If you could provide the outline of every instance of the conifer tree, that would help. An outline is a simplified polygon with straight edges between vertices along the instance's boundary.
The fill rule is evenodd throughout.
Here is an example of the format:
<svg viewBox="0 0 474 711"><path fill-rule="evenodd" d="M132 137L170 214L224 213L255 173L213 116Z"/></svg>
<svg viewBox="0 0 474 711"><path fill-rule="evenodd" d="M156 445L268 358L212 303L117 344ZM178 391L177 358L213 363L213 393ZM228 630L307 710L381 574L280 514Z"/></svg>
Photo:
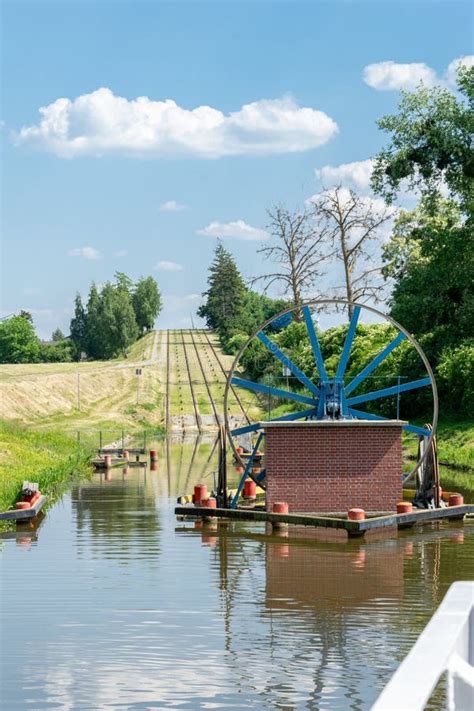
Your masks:
<svg viewBox="0 0 474 711"><path fill-rule="evenodd" d="M198 315L206 320L207 327L218 331L221 336L238 327L240 318L242 314L246 288L235 261L230 253L219 240L216 247L213 261L209 269L208 282L208 290L202 295L207 297L206 302L198 309Z"/></svg>
<svg viewBox="0 0 474 711"><path fill-rule="evenodd" d="M86 314L80 294L77 292L75 299L75 305L74 316L71 320L70 325L70 335L79 356L81 352L87 350L86 335Z"/></svg>

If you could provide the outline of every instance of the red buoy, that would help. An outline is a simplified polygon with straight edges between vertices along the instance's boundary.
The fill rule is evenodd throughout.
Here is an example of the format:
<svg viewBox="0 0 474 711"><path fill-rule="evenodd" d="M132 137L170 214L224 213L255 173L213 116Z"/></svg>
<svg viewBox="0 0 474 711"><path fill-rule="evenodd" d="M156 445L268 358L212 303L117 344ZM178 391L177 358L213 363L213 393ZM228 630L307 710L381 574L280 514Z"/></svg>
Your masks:
<svg viewBox="0 0 474 711"><path fill-rule="evenodd" d="M348 511L348 519L350 520L357 521L361 521L365 519L365 512L363 509L357 508L353 508Z"/></svg>
<svg viewBox="0 0 474 711"><path fill-rule="evenodd" d="M401 514L410 513L413 511L413 507L411 502L402 501L402 502L397 503L396 508L397 514Z"/></svg>
<svg viewBox="0 0 474 711"><path fill-rule="evenodd" d="M202 499L200 503L201 507L216 509L217 507L217 502L215 498L211 497L203 499Z"/></svg>
<svg viewBox="0 0 474 711"><path fill-rule="evenodd" d="M256 497L256 482L251 479L247 479L244 483L243 497L247 499L255 499Z"/></svg>
<svg viewBox="0 0 474 711"><path fill-rule="evenodd" d="M155 462L158 461L158 454L157 450L150 450L150 460L151 462Z"/></svg>
<svg viewBox="0 0 474 711"><path fill-rule="evenodd" d="M193 501L196 506L200 505L202 499L207 498L207 486L203 484L199 484L194 487L194 492Z"/></svg>
<svg viewBox="0 0 474 711"><path fill-rule="evenodd" d="M449 495L448 506L459 506L464 504L464 499L462 495L458 493L453 493Z"/></svg>
<svg viewBox="0 0 474 711"><path fill-rule="evenodd" d="M272 506L272 509L273 513L287 514L289 511L289 507L287 502L274 502Z"/></svg>

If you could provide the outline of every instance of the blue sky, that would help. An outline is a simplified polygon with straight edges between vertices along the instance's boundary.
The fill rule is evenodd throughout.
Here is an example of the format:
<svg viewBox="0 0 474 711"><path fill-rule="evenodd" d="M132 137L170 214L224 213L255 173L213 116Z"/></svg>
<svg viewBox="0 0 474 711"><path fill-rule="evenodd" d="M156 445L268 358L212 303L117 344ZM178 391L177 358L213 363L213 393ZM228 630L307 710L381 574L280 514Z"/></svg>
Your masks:
<svg viewBox="0 0 474 711"><path fill-rule="evenodd" d="M397 108L399 89L419 82L450 84L448 67L453 60L472 54L472 8L469 2L418 1L208 2L22 2L3 2L3 122L2 315L24 308L32 311L40 334L47 337L57 325L67 331L75 291L85 294L92 279L102 284L120 269L135 278L152 273L158 280L166 305L157 327L185 327L196 308L218 233L222 234L246 276L261 272L262 262L256 252L265 236L266 208L279 201L295 207L332 180L346 182L366 192L367 163L340 169L341 165L369 160L385 142L374 121Z"/></svg>

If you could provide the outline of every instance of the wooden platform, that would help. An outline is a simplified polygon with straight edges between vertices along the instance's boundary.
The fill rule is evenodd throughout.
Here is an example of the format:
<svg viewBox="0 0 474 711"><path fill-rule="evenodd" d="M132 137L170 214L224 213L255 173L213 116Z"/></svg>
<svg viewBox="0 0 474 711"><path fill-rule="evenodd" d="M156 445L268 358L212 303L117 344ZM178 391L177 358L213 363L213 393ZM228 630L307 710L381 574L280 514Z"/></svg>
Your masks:
<svg viewBox="0 0 474 711"><path fill-rule="evenodd" d="M174 509L177 516L200 517L210 517L259 522L269 522L275 524L286 524L346 530L350 537L359 537L372 530L390 527L405 527L426 522L451 519L461 519L467 514L474 514L474 504L463 504L465 505L434 509L414 509L412 513L400 514L395 513L380 515L373 515L362 521L354 521L330 515L299 513L278 514L254 509L226 509L220 508L214 509L191 506L179 506Z"/></svg>
<svg viewBox="0 0 474 711"><path fill-rule="evenodd" d="M136 448L130 447L110 448L106 447L104 448L99 448L97 451L99 455L109 454L111 455L116 454L122 456L123 452L126 451L130 454L137 455L137 454L144 455L148 453L148 448Z"/></svg>
<svg viewBox="0 0 474 711"><path fill-rule="evenodd" d="M32 507L25 509L18 509L20 510L13 509L0 513L0 520L26 520L34 518L43 507L47 500L46 496L42 495L38 500Z"/></svg>

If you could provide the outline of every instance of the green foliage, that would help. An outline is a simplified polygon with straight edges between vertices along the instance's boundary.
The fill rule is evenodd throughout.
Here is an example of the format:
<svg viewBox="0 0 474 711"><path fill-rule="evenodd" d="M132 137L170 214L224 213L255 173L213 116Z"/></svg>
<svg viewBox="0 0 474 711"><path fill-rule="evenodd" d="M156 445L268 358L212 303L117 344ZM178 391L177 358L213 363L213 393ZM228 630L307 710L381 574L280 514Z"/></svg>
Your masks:
<svg viewBox="0 0 474 711"><path fill-rule="evenodd" d="M127 349L134 343L143 331L152 328L156 317L162 309L161 298L156 281L151 277L143 277L135 284L125 273L117 272L114 283L108 282L99 291L94 283L91 284L86 308L84 308L80 294L75 297L75 315L71 321L71 337L78 355L84 351L90 357L96 359L107 359L126 354Z"/></svg>
<svg viewBox="0 0 474 711"><path fill-rule="evenodd" d="M25 363L38 362L40 359L40 342L37 336L31 319L26 316L21 315L14 316L0 323L0 363Z"/></svg>
<svg viewBox="0 0 474 711"><path fill-rule="evenodd" d="M40 355L40 362L71 362L75 359L76 351L74 344L70 339L66 339L53 343L45 343L41 344Z"/></svg>
<svg viewBox="0 0 474 711"><path fill-rule="evenodd" d="M156 282L151 276L140 278L135 287L132 296L132 302L135 314L136 321L141 333L152 328L156 318L162 309L161 295Z"/></svg>
<svg viewBox="0 0 474 711"><path fill-rule="evenodd" d="M215 251L214 259L209 269L208 288L204 295L207 301L198 309L198 315L205 319L208 327L218 332L223 341L234 331L238 330L240 326L239 321L243 314L243 309L245 293L245 286L234 259L230 253L226 250L221 241L218 241Z"/></svg>
<svg viewBox="0 0 474 711"><path fill-rule="evenodd" d="M451 410L459 412L474 413L474 340L463 342L459 347L449 348L442 352L437 368L438 384L441 396L444 401L451 401Z"/></svg>
<svg viewBox="0 0 474 711"><path fill-rule="evenodd" d="M389 201L393 200L403 181L407 180L410 188L417 188L426 194L433 194L438 190L442 180L446 182L452 194L459 197L466 213L472 208L474 168L474 158L472 148L472 135L474 131L474 67L460 70L458 84L460 97L443 88L421 88L411 93L404 91L397 114L384 117L378 121L378 127L391 135L391 142L377 156L372 177L372 184L375 191L381 194Z"/></svg>
<svg viewBox="0 0 474 711"><path fill-rule="evenodd" d="M63 341L65 337L63 333L60 328L58 328L53 331L52 336L52 341L55 342Z"/></svg>

